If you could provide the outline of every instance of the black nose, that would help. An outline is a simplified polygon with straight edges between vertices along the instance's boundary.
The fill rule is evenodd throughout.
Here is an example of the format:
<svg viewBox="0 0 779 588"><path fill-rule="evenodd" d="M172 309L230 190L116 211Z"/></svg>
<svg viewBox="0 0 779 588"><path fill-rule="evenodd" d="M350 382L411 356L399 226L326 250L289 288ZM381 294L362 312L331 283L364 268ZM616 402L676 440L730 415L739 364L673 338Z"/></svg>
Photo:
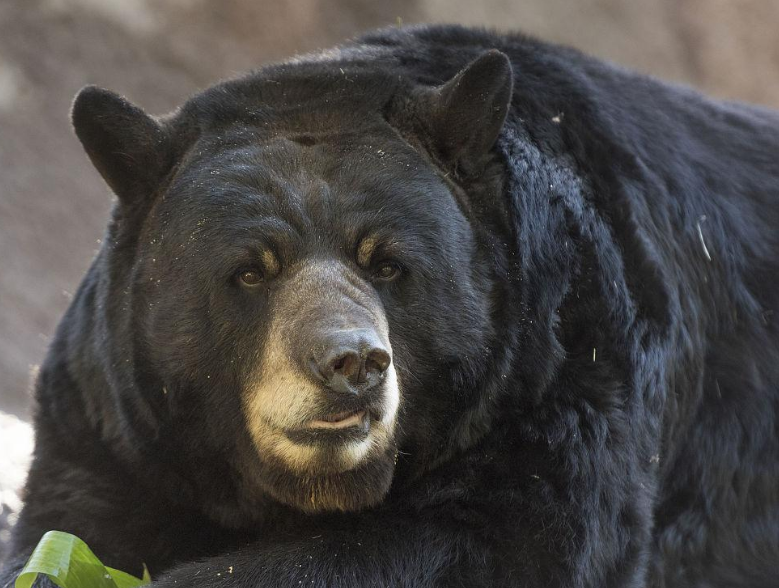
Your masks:
<svg viewBox="0 0 779 588"><path fill-rule="evenodd" d="M311 362L311 370L316 377L334 391L355 394L378 385L391 362L391 356L374 331L365 329L353 329L351 330L340 330L325 337L326 343L322 346L323 352Z"/></svg>

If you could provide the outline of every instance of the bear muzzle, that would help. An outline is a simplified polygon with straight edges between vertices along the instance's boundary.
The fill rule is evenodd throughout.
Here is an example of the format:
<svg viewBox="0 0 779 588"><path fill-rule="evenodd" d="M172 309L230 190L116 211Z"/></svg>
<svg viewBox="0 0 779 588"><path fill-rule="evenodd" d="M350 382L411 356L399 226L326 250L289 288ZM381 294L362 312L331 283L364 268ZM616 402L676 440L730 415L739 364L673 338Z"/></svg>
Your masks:
<svg viewBox="0 0 779 588"><path fill-rule="evenodd" d="M280 460L291 470L308 475L349 470L383 455L392 446L400 401L400 391L392 354L386 318L378 295L341 263L314 261L303 265L275 290L269 309L272 316L256 378L247 389L244 405L249 429L260 455Z"/></svg>

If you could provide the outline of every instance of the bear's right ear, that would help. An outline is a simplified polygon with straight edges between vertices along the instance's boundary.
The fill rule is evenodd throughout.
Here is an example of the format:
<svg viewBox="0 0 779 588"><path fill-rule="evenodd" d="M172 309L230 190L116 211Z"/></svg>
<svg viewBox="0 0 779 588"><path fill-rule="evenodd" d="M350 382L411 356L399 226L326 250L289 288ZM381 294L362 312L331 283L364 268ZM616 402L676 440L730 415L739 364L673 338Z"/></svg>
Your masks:
<svg viewBox="0 0 779 588"><path fill-rule="evenodd" d="M72 110L72 123L76 133L92 163L123 204L132 204L150 195L156 188L164 173L169 151L166 135L161 125L139 108L113 92L93 86L87 86L80 91L75 99Z"/></svg>

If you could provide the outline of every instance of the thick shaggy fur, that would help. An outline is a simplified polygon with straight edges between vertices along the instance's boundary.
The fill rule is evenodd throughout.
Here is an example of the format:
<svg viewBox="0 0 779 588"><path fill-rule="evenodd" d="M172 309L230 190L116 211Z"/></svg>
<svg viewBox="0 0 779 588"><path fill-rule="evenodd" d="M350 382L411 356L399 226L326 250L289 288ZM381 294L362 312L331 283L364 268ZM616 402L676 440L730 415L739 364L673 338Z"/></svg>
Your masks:
<svg viewBox="0 0 779 588"><path fill-rule="evenodd" d="M717 102L530 39L452 27L421 27L374 32L335 51L309 56L206 90L156 127L127 105L127 130L112 143L77 101L74 122L94 162L120 197L105 245L64 319L38 381L35 458L4 578L8 583L44 531L54 528L78 533L108 565L137 572L145 561L159 586L289 586L776 587L779 561L779 116L766 110ZM157 241L159 235L188 244L184 220L239 224L243 194L220 185L222 171L254 190L266 180L246 162L267 162L253 144L281 134L304 148L330 133L343 155L336 162L357 180L384 178L364 200L375 220L413 244L406 280L380 291L404 398L398 425L396 465L385 461L334 489L344 494L391 474L389 492L378 505L306 514L295 507L294 482L256 459L247 440L238 393L243 357L255 334L262 340L265 317L235 325L234 314L253 316L245 299L223 298L208 262L229 265L228 253L195 243L181 271ZM451 146L490 147L488 128L498 121L505 73L495 52L483 63L489 106L476 128L452 106L430 108L430 94L490 48L509 56L514 90L498 140L485 157L459 152ZM362 221L353 209L330 223L315 255L340 249L321 244ZM272 171L288 175L313 163L279 156ZM122 165L99 151L116 151L129 133L137 139ZM256 475L278 492L273 499L250 480ZM151 273L150 258L166 267Z"/></svg>

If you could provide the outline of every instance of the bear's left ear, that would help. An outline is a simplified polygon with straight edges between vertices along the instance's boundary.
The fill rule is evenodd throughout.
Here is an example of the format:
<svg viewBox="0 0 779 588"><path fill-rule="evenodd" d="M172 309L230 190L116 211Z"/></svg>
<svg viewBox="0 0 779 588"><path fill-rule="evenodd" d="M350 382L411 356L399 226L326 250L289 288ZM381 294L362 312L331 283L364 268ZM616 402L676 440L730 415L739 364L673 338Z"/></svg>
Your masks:
<svg viewBox="0 0 779 588"><path fill-rule="evenodd" d="M124 205L134 205L154 192L168 167L170 158L167 137L162 126L145 112L122 97L110 91L93 86L86 86L76 96L72 109L72 121L76 134L93 164Z"/></svg>
<svg viewBox="0 0 779 588"><path fill-rule="evenodd" d="M478 165L494 145L506 118L511 102L513 79L511 62L505 54L497 50L489 50L470 63L449 81L433 91L430 115L432 138L436 148L447 163L467 173L475 172Z"/></svg>

